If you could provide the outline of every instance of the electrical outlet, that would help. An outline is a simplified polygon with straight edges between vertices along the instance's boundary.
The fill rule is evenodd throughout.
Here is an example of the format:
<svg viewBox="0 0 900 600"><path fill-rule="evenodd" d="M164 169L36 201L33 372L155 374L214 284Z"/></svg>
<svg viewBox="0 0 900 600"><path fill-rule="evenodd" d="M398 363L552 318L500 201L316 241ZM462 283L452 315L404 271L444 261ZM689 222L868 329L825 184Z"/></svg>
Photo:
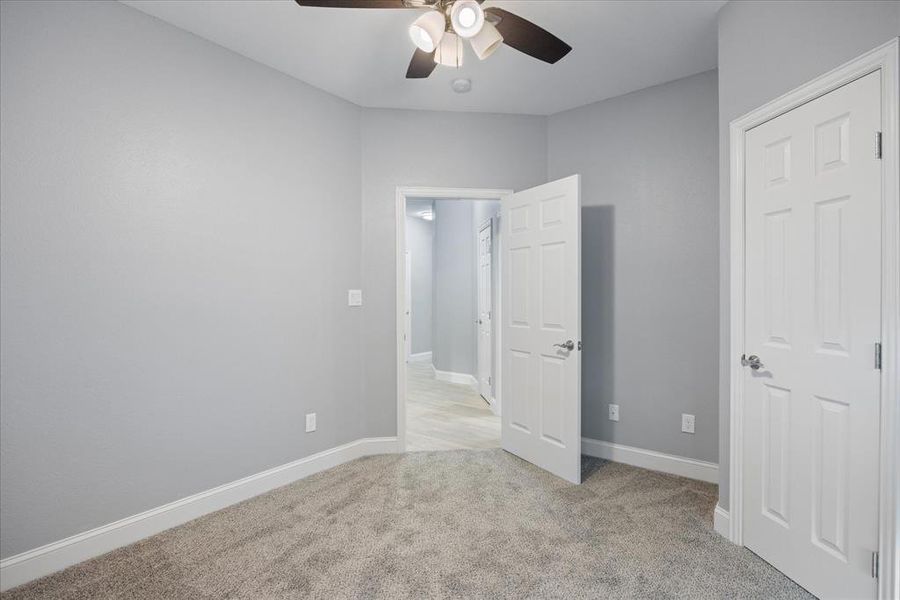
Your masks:
<svg viewBox="0 0 900 600"><path fill-rule="evenodd" d="M362 306L362 290L350 289L352 290L348 290L348 306Z"/></svg>
<svg viewBox="0 0 900 600"><path fill-rule="evenodd" d="M682 432L686 433L695 434L695 416L691 414L682 414Z"/></svg>
<svg viewBox="0 0 900 600"><path fill-rule="evenodd" d="M609 420L614 421L619 421L619 404L609 404Z"/></svg>
<svg viewBox="0 0 900 600"><path fill-rule="evenodd" d="M306 416L306 431L307 433L316 431L316 413L307 413Z"/></svg>

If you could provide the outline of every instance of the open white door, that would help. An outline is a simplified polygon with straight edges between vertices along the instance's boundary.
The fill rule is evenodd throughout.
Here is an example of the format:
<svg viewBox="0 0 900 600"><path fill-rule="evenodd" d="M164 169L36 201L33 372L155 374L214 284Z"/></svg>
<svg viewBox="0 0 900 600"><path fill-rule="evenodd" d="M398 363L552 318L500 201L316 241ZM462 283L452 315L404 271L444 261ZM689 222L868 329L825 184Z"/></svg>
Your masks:
<svg viewBox="0 0 900 600"><path fill-rule="evenodd" d="M501 223L504 233L501 292L502 312L502 448L572 483L581 482L581 381L580 180L578 174L510 195L502 199Z"/></svg>

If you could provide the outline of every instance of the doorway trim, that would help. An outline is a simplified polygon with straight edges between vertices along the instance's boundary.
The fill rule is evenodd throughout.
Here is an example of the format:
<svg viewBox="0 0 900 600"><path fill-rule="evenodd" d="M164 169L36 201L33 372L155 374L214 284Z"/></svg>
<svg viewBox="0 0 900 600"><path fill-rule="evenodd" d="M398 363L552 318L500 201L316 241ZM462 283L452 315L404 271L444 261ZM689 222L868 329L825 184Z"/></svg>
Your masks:
<svg viewBox="0 0 900 600"><path fill-rule="evenodd" d="M462 188L397 186L396 191L395 213L396 221L395 258L396 268L395 312L396 330L396 355L397 369L396 374L397 396L397 444L399 453L406 452L406 364L404 331L405 327L405 300L406 270L404 253L406 237L406 202L408 198L420 197L455 200L501 200L506 196L513 193L513 189ZM496 369L498 379L494 397L500 404L502 396L502 375L499 364ZM494 340L495 350L499 353L501 335L497 334ZM498 275L502 270L502 265L498 264ZM496 242L502 245L502 235ZM498 319L502 314L497 310ZM502 246L498 246L499 253Z"/></svg>
<svg viewBox="0 0 900 600"><path fill-rule="evenodd" d="M898 58L898 37L888 42L735 120L730 123L730 340L728 360L730 421L729 470L729 540L743 546L742 496L743 488L743 368L738 357L744 352L745 288L745 139L749 130L873 72L881 71L882 102L882 318L881 341L883 355L881 377L879 496L879 561L878 598L896 598L900 589L897 546L900 542L898 508L900 500L900 462L897 457L900 450L900 362L897 357L900 352L900 207L900 166L898 162L898 124L900 117Z"/></svg>

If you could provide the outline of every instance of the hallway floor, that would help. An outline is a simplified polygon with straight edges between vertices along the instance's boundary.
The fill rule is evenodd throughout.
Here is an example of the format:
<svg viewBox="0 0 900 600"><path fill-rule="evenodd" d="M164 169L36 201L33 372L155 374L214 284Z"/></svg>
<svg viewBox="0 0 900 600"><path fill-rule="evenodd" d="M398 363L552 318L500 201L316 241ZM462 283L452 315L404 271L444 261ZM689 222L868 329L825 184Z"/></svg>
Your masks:
<svg viewBox="0 0 900 600"><path fill-rule="evenodd" d="M472 386L436 380L431 363L427 361L412 361L407 364L406 451L419 451L496 448L500 446L500 417L493 414L488 404Z"/></svg>

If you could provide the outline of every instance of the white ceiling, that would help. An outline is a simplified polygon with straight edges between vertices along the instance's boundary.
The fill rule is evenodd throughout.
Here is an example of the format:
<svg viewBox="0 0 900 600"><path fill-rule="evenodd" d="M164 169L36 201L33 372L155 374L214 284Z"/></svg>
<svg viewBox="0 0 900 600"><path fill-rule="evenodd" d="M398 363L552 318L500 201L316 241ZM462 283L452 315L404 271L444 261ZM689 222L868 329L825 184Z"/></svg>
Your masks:
<svg viewBox="0 0 900 600"><path fill-rule="evenodd" d="M173 2L153 0L122 0L124 3L301 80L365 107L380 107L536 114L550 114L715 68L717 46L716 13L726 0L641 1L557 0L487 0L485 6L499 6L532 21L568 42L575 49L555 65L547 65L505 46L482 63L468 47L462 68L438 67L428 80L407 80L404 75L414 48L406 33L409 23L422 11L389 9L340 9L300 7L291 0L184 0ZM471 77L473 88L469 94L454 94L449 82L456 77Z"/></svg>

